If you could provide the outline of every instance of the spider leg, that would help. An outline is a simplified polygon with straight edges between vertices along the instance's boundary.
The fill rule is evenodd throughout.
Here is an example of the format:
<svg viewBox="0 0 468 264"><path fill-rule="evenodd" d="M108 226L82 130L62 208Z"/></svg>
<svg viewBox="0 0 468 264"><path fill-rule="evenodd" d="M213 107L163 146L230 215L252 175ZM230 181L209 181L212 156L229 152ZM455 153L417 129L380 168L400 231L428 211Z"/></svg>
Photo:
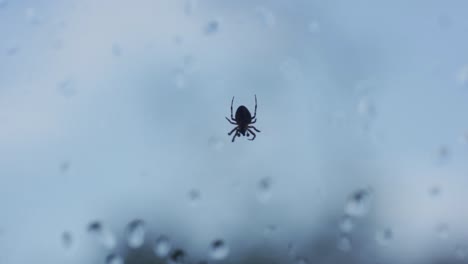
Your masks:
<svg viewBox="0 0 468 264"><path fill-rule="evenodd" d="M256 115L257 107L257 99L255 94L255 107L254 114L252 118L252 120L255 119Z"/></svg>
<svg viewBox="0 0 468 264"><path fill-rule="evenodd" d="M237 124L229 119L230 118L225 117L228 121L229 122L232 124L237 125Z"/></svg>
<svg viewBox="0 0 468 264"><path fill-rule="evenodd" d="M235 121L236 121L234 117L233 116L233 107L234 95L231 102L231 109L230 107L231 111L231 119Z"/></svg>
<svg viewBox="0 0 468 264"><path fill-rule="evenodd" d="M235 130L236 132L237 128L236 126L235 128L231 130L228 134L229 135L231 135Z"/></svg>
<svg viewBox="0 0 468 264"><path fill-rule="evenodd" d="M262 132L253 126L248 126L248 128L252 128L253 129L257 132Z"/></svg>
<svg viewBox="0 0 468 264"><path fill-rule="evenodd" d="M236 130L236 132L232 138L232 142L234 142L236 137L237 135L238 137L238 133Z"/></svg>
<svg viewBox="0 0 468 264"><path fill-rule="evenodd" d="M256 123L257 120L255 119L251 119L253 120L249 123L252 124Z"/></svg>
<svg viewBox="0 0 468 264"><path fill-rule="evenodd" d="M256 137L256 134L248 128L247 130L253 135L253 138L247 140L253 141Z"/></svg>

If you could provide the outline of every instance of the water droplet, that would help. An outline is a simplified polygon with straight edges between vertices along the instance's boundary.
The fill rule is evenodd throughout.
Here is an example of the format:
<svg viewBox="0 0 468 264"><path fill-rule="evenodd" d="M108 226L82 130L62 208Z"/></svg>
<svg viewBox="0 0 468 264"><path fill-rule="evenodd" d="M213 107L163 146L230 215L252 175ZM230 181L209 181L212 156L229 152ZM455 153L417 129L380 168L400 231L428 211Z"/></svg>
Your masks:
<svg viewBox="0 0 468 264"><path fill-rule="evenodd" d="M362 116L366 118L371 118L375 117L376 113L376 108L374 104L369 98L365 97L361 98L358 104L357 109L358 113Z"/></svg>
<svg viewBox="0 0 468 264"><path fill-rule="evenodd" d="M301 70L301 66L298 60L294 58L289 57L284 60L281 64L279 68L280 71L283 77L288 81L295 81L300 79L303 75L302 71Z"/></svg>
<svg viewBox="0 0 468 264"><path fill-rule="evenodd" d="M67 231L66 231L62 233L61 238L62 245L63 245L65 249L69 249L72 246L73 242L73 238L71 233Z"/></svg>
<svg viewBox="0 0 468 264"><path fill-rule="evenodd" d="M468 88L468 65L466 65L462 67L457 74L457 75L456 79L459 84L460 85L466 88L467 86Z"/></svg>
<svg viewBox="0 0 468 264"><path fill-rule="evenodd" d="M277 229L277 226L272 224L267 226L266 226L264 230L264 234L265 236L269 236L275 233Z"/></svg>
<svg viewBox="0 0 468 264"><path fill-rule="evenodd" d="M6 53L8 56L12 56L16 54L20 51L20 48L18 43L12 43L7 47L6 52Z"/></svg>
<svg viewBox="0 0 468 264"><path fill-rule="evenodd" d="M217 260L222 260L226 258L228 256L229 252L229 248L223 240L219 239L215 240L211 243L211 254L212 259Z"/></svg>
<svg viewBox="0 0 468 264"><path fill-rule="evenodd" d="M293 242L289 242L287 248L287 250L289 257L292 257L296 255L297 249L296 245Z"/></svg>
<svg viewBox="0 0 468 264"><path fill-rule="evenodd" d="M121 56L122 52L122 51L121 47L117 44L113 44L112 47L112 54L117 57Z"/></svg>
<svg viewBox="0 0 468 264"><path fill-rule="evenodd" d="M459 260L465 260L468 254L467 248L461 245L456 245L455 248L455 257Z"/></svg>
<svg viewBox="0 0 468 264"><path fill-rule="evenodd" d="M184 13L188 16L192 15L195 10L197 7L197 1L195 0L186 0L184 6Z"/></svg>
<svg viewBox="0 0 468 264"><path fill-rule="evenodd" d="M269 177L265 177L259 180L257 188L258 190L258 197L261 203L262 202L267 202L271 197L271 193L272 179Z"/></svg>
<svg viewBox="0 0 468 264"><path fill-rule="evenodd" d="M74 88L73 80L70 78L68 78L58 82L57 87L58 91L62 96L67 97L71 97L75 95L76 93L75 86Z"/></svg>
<svg viewBox="0 0 468 264"><path fill-rule="evenodd" d="M256 11L259 15L262 21L267 27L271 27L275 26L276 22L276 20L275 16L272 11L264 7L259 7L255 9L257 10Z"/></svg>
<svg viewBox="0 0 468 264"><path fill-rule="evenodd" d="M36 9L31 7L29 8L27 8L25 12L26 14L27 21L32 24L37 24L41 23L41 18L37 13Z"/></svg>
<svg viewBox="0 0 468 264"><path fill-rule="evenodd" d="M449 235L449 228L448 224L444 223L441 223L436 226L436 232L439 239L447 239Z"/></svg>
<svg viewBox="0 0 468 264"><path fill-rule="evenodd" d="M297 257L295 260L295 264L308 264L309 262L309 260L307 258L303 257Z"/></svg>
<svg viewBox="0 0 468 264"><path fill-rule="evenodd" d="M448 161L449 160L451 155L450 150L448 146L443 145L439 147L437 151L437 162L440 164L442 164Z"/></svg>
<svg viewBox="0 0 468 264"><path fill-rule="evenodd" d="M209 138L208 143L213 150L217 151L221 151L223 148L225 144L224 143L220 138L213 136Z"/></svg>
<svg viewBox="0 0 468 264"><path fill-rule="evenodd" d="M316 33L320 32L320 26L318 22L317 21L313 21L308 24L308 31L311 33Z"/></svg>
<svg viewBox="0 0 468 264"><path fill-rule="evenodd" d="M68 161L62 161L60 164L59 169L61 173L65 173L69 171L70 167L70 162Z"/></svg>
<svg viewBox="0 0 468 264"><path fill-rule="evenodd" d="M364 216L368 211L370 207L372 195L369 189L362 189L354 192L348 199L345 209L345 211L348 215L356 217Z"/></svg>
<svg viewBox="0 0 468 264"><path fill-rule="evenodd" d="M116 245L116 239L110 230L103 225L100 221L94 221L89 224L87 229L90 234L95 237L98 242L108 249L113 249Z"/></svg>
<svg viewBox="0 0 468 264"><path fill-rule="evenodd" d="M3 8L7 6L8 2L7 0L0 0L0 8Z"/></svg>
<svg viewBox="0 0 468 264"><path fill-rule="evenodd" d="M376 236L376 240L379 245L384 246L388 245L393 238L393 232L390 228L387 228L377 231Z"/></svg>
<svg viewBox="0 0 468 264"><path fill-rule="evenodd" d="M170 255L170 261L174 263L183 263L186 255L184 251L181 249L176 249L172 251Z"/></svg>
<svg viewBox="0 0 468 264"><path fill-rule="evenodd" d="M127 241L129 247L132 248L137 248L143 245L145 237L145 225L144 221L139 219L135 219L129 223L128 224L126 229Z"/></svg>
<svg viewBox="0 0 468 264"><path fill-rule="evenodd" d="M191 189L188 194L189 198L192 202L198 201L200 199L201 195L200 191L197 189Z"/></svg>
<svg viewBox="0 0 468 264"><path fill-rule="evenodd" d="M464 132L460 137L460 143L464 144L468 144L468 131L466 132Z"/></svg>
<svg viewBox="0 0 468 264"><path fill-rule="evenodd" d="M351 250L352 246L351 240L348 236L344 235L341 235L338 240L337 247L340 250L344 252L349 252Z"/></svg>
<svg viewBox="0 0 468 264"><path fill-rule="evenodd" d="M429 190L429 192L430 196L435 197L439 196L441 193L442 192L441 187L436 185L437 186L432 186Z"/></svg>
<svg viewBox="0 0 468 264"><path fill-rule="evenodd" d="M58 50L57 51L62 49L63 47L63 41L61 39L57 39L53 41L52 43L52 47L54 50Z"/></svg>
<svg viewBox="0 0 468 264"><path fill-rule="evenodd" d="M180 90L181 89L185 88L187 82L186 77L186 75L184 71L180 69L179 69L175 71L174 76L174 84L176 88Z"/></svg>
<svg viewBox="0 0 468 264"><path fill-rule="evenodd" d="M211 20L205 25L203 30L206 35L212 35L218 32L219 28L219 22L216 20Z"/></svg>
<svg viewBox="0 0 468 264"><path fill-rule="evenodd" d="M109 254L106 258L106 264L124 264L124 261L122 257L114 253Z"/></svg>
<svg viewBox="0 0 468 264"><path fill-rule="evenodd" d="M161 235L156 240L153 247L153 252L154 250L155 255L161 258L164 258L168 256L171 249L171 245L168 237Z"/></svg>
<svg viewBox="0 0 468 264"><path fill-rule="evenodd" d="M342 233L349 233L353 230L354 226L354 220L351 216L347 215L344 215L341 219L339 224L339 228Z"/></svg>
<svg viewBox="0 0 468 264"><path fill-rule="evenodd" d="M441 29L445 30L451 27L452 23L452 21L450 17L446 15L440 15L437 19L438 24Z"/></svg>

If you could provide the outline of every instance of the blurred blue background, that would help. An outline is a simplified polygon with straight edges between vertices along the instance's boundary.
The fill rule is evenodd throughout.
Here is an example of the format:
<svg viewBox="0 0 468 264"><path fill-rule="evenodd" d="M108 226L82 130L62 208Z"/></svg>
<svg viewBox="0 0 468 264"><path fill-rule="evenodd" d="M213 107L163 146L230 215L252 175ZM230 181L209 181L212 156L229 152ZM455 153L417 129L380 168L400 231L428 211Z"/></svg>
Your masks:
<svg viewBox="0 0 468 264"><path fill-rule="evenodd" d="M53 0L0 0L0 263L219 263L468 263L468 209L466 205L468 180L468 103L468 33L467 1L458 0L373 1L369 0L285 1L146 0L129 1ZM227 134L233 127L223 118L230 115L230 99L235 95L234 108L244 105L253 110L255 93L258 99L257 128L262 131L253 142L241 136L233 144Z"/></svg>

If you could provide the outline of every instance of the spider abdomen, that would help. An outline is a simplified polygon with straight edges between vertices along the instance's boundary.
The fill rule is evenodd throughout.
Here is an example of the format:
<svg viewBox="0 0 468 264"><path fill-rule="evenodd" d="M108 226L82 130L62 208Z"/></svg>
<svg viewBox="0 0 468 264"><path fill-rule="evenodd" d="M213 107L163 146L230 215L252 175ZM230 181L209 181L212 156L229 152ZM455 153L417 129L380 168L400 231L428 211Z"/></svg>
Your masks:
<svg viewBox="0 0 468 264"><path fill-rule="evenodd" d="M241 105L241 107L240 105L236 111L235 116L235 117L237 124L242 127L242 126L246 126L252 121L252 117L250 112L249 111L245 106Z"/></svg>

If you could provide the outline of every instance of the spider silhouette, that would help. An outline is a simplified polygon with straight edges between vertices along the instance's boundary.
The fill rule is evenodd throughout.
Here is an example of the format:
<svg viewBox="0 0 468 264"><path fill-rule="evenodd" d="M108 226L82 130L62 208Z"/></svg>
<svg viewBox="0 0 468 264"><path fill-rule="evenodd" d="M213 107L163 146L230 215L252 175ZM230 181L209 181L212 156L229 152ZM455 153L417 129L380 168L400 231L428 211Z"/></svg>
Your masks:
<svg viewBox="0 0 468 264"><path fill-rule="evenodd" d="M235 118L233 116L233 105L234 97L232 98L231 105L231 120L227 116L226 119L231 123L237 126L227 134L230 135L235 132L231 142L234 142L236 137L240 137L241 133L244 136L250 137L249 132L254 136L250 139L251 141L255 139L256 135L251 129L255 130L257 132L262 132L250 124L256 123L257 100L256 95L255 96L255 109L253 117L248 109L243 105L239 106L236 111Z"/></svg>

